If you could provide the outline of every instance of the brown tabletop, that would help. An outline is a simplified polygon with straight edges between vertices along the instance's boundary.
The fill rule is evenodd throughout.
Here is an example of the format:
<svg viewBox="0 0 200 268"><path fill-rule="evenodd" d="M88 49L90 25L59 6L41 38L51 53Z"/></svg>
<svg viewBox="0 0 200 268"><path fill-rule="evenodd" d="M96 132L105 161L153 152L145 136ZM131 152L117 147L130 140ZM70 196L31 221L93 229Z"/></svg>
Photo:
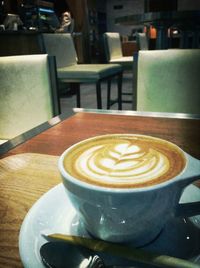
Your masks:
<svg viewBox="0 0 200 268"><path fill-rule="evenodd" d="M0 165L0 263L0 267L22 267L19 255L18 242L19 230L26 213L40 196L55 185L61 182L57 169L57 160L59 155L69 146L81 140L97 135L112 133L134 133L150 135L168 140L178 145L185 151L200 160L200 119L194 118L178 118L175 116L167 116L161 117L157 114L123 113L113 113L103 114L105 113L80 112L65 120L42 132L7 152L1 156Z"/></svg>

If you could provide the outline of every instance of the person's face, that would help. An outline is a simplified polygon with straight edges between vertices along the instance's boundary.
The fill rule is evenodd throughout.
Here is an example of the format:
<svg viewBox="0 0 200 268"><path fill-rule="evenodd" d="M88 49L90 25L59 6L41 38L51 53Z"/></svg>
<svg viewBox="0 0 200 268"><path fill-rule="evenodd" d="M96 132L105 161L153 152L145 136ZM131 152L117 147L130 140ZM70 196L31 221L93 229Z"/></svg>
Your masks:
<svg viewBox="0 0 200 268"><path fill-rule="evenodd" d="M65 12L64 14L63 12L63 19L64 21L68 21L70 18L70 17L69 13Z"/></svg>

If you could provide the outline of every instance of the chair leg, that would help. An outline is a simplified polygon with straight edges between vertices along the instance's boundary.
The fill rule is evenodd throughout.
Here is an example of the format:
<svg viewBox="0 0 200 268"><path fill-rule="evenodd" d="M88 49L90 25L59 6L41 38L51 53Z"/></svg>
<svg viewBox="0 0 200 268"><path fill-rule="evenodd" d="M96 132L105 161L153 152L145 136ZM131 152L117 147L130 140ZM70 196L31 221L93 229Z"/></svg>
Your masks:
<svg viewBox="0 0 200 268"><path fill-rule="evenodd" d="M80 84L78 83L70 83L70 87L73 93L74 91L76 94L76 98L77 108L80 108L81 106L80 91Z"/></svg>
<svg viewBox="0 0 200 268"><path fill-rule="evenodd" d="M80 92L80 84L77 84L76 98L77 100L77 107L80 108L81 107L81 103Z"/></svg>
<svg viewBox="0 0 200 268"><path fill-rule="evenodd" d="M107 109L110 109L111 101L111 79L108 79L107 82Z"/></svg>
<svg viewBox="0 0 200 268"><path fill-rule="evenodd" d="M101 92L101 82L99 81L97 81L96 85L96 89L97 103L97 107L98 109L102 109L102 105Z"/></svg>
<svg viewBox="0 0 200 268"><path fill-rule="evenodd" d="M123 73L121 72L118 76L118 109L121 110L122 110L122 81Z"/></svg>

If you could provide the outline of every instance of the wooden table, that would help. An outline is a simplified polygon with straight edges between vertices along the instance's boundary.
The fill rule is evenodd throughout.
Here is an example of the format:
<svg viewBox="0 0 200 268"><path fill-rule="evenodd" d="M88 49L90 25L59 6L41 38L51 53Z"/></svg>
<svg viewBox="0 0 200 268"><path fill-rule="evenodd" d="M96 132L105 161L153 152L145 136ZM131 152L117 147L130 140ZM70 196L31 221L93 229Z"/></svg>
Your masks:
<svg viewBox="0 0 200 268"><path fill-rule="evenodd" d="M14 148L1 156L0 165L0 267L4 268L9 267L22 267L18 250L18 239L20 227L25 216L28 211L35 202L44 193L57 184L61 182L60 176L57 169L57 160L59 155L69 146L83 139L98 135L112 133L135 133L146 134L166 139L176 144L193 156L200 159L200 118L177 118L176 115L165 115L134 112L110 112L105 114L104 111L97 113L91 112L80 112L69 118L58 123ZM199 180L198 185L200 186Z"/></svg>

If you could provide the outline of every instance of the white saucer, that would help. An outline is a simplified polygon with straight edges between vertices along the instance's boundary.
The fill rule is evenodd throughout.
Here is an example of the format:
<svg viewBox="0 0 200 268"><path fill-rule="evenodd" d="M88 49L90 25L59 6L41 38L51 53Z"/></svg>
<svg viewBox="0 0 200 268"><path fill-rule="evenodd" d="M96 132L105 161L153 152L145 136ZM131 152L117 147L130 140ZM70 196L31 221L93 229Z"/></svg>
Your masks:
<svg viewBox="0 0 200 268"><path fill-rule="evenodd" d="M30 210L26 216L21 227L19 238L19 249L22 262L25 268L44 268L40 258L39 250L42 244L46 243L46 240L40 234L46 230L53 233L56 232L73 235L89 236L83 227L77 216L75 211L70 202L62 184L59 184L41 197ZM164 229L156 240L143 248L165 254L182 258L190 259L196 263L200 263L200 215L187 219L177 218L166 224ZM200 189L190 184L185 190L181 198L181 202L187 202L200 201ZM114 261L110 259L111 262Z"/></svg>

